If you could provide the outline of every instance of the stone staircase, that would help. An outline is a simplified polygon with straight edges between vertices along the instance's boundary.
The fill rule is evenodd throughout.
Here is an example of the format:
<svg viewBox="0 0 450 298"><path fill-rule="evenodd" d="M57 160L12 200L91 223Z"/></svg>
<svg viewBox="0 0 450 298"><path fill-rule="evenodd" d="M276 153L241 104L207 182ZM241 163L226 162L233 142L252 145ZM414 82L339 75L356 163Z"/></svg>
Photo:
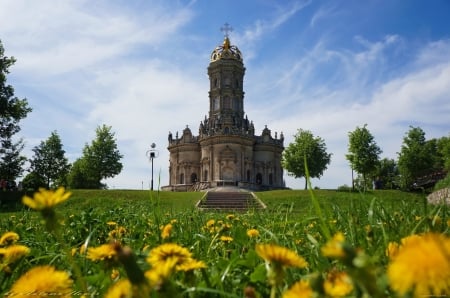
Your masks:
<svg viewBox="0 0 450 298"><path fill-rule="evenodd" d="M265 207L262 203L249 192L231 192L209 191L202 200L197 203L197 208L204 210L234 211L244 211L258 209L264 209Z"/></svg>

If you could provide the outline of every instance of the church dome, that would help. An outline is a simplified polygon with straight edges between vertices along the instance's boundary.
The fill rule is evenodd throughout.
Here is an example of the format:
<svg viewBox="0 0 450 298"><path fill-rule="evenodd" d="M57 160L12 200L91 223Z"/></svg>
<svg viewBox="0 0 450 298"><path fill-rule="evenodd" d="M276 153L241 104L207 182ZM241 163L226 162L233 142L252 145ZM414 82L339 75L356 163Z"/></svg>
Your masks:
<svg viewBox="0 0 450 298"><path fill-rule="evenodd" d="M228 36L226 36L224 40L222 45L217 46L212 52L210 61L212 62L217 61L223 59L229 59L236 60L241 62L243 61L241 52L240 51L235 45L231 45Z"/></svg>

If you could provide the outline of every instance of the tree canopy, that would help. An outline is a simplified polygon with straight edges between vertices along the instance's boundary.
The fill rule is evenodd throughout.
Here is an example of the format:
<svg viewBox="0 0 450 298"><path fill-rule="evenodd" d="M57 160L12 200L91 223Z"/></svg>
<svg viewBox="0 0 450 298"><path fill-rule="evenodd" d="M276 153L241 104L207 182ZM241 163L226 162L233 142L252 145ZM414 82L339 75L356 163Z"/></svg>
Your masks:
<svg viewBox="0 0 450 298"><path fill-rule="evenodd" d="M348 153L345 158L350 162L351 169L362 175L365 188L367 184L367 175L374 173L377 168L379 157L382 151L378 146L375 141L373 136L367 128L367 123L362 128L358 127L352 132L349 132L349 138Z"/></svg>
<svg viewBox="0 0 450 298"><path fill-rule="evenodd" d="M448 142L446 138L426 140L425 133L420 127L416 127L410 126L410 130L406 134L403 140L400 153L398 155L398 163L400 175L401 187L405 189L409 189L417 179L439 170L443 170L448 162L449 157L448 154Z"/></svg>
<svg viewBox="0 0 450 298"><path fill-rule="evenodd" d="M327 153L326 145L323 139L319 137L315 137L310 131L299 129L297 133L294 137L294 142L290 143L283 153L282 164L283 168L287 170L288 174L297 178L305 177L305 190L307 187L307 183L305 167L305 159L307 164L309 174L311 178L320 178L323 174L331 160L331 153Z"/></svg>
<svg viewBox="0 0 450 298"><path fill-rule="evenodd" d="M40 177L42 177L46 184L47 189L54 183L56 187L64 183L70 168L68 160L65 156L65 151L63 150L61 140L56 131L54 131L46 141L42 141L39 146L33 147L34 157L30 161L30 170Z"/></svg>
<svg viewBox="0 0 450 298"><path fill-rule="evenodd" d="M83 150L83 156L74 163L72 170L69 176L69 183L72 188L101 188L105 186L101 183L101 179L111 178L120 173L123 167L122 163L120 161L123 156L117 148L116 140L110 126L103 125L96 128L96 138L92 141L90 145L86 144Z"/></svg>
<svg viewBox="0 0 450 298"><path fill-rule="evenodd" d="M19 122L26 117L31 110L26 99L20 99L14 96L14 88L10 85L7 84L7 75L9 72L9 67L13 65L16 61L14 57L6 57L4 54L4 49L0 40L0 146L0 178L10 180L14 180L23 173L23 166L27 158L20 154L24 147L23 140L14 141L13 136L20 131Z"/></svg>

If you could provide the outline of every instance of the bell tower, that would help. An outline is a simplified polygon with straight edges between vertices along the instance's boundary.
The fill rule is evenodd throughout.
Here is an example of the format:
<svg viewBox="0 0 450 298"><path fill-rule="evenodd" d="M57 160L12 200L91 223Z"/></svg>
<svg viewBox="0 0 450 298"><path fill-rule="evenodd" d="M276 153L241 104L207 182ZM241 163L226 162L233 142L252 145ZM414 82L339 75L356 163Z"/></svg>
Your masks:
<svg viewBox="0 0 450 298"><path fill-rule="evenodd" d="M233 29L226 23L221 29L224 34L223 42L212 50L207 71L210 84L208 93L209 105L208 113L200 122L198 135L193 135L190 129L186 126L180 138L176 132L175 139L170 132L168 137L170 157L169 175L170 177L168 190L183 190L212 188L225 185L231 185L243 188L258 190L280 188L284 187L283 174L281 163L284 137L281 132L279 139L276 131L273 139L270 129L266 126L261 135L256 135L253 122L249 121L244 111L244 90L243 86L245 70L242 54L237 46L231 44L229 34Z"/></svg>
<svg viewBox="0 0 450 298"><path fill-rule="evenodd" d="M223 43L215 48L211 54L208 70L208 74L210 83L209 100L209 116L207 129L215 132L230 133L239 133L245 127L244 110L244 99L243 82L245 71L241 52L238 48L230 43L229 34L232 29L227 23L220 29L225 33Z"/></svg>

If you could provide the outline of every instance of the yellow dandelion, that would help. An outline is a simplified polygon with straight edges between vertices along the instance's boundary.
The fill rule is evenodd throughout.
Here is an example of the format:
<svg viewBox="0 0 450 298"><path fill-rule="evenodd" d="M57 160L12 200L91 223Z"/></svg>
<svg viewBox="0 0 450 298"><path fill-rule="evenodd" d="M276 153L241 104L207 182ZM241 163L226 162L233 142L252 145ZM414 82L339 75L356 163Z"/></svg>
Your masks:
<svg viewBox="0 0 450 298"><path fill-rule="evenodd" d="M296 253L284 247L279 246L270 244L257 244L255 250L258 255L267 262L271 263L275 263L280 265L284 267L293 267L304 268L308 265L304 258L300 256Z"/></svg>
<svg viewBox="0 0 450 298"><path fill-rule="evenodd" d="M17 233L13 232L5 232L0 238L0 246L4 246L12 244L18 241L19 240L19 236Z"/></svg>
<svg viewBox="0 0 450 298"><path fill-rule="evenodd" d="M117 227L108 233L109 240L110 239L119 239L123 237L126 233L126 229L123 227L121 226L119 226Z"/></svg>
<svg viewBox="0 0 450 298"><path fill-rule="evenodd" d="M231 243L233 240L233 238L229 236L221 236L220 239L220 241L227 243Z"/></svg>
<svg viewBox="0 0 450 298"><path fill-rule="evenodd" d="M206 226L208 228L212 228L215 224L215 220L213 219L211 219L207 221Z"/></svg>
<svg viewBox="0 0 450 298"><path fill-rule="evenodd" d="M120 275L120 274L119 270L118 270L114 268L114 270L113 268L110 276L110 277L112 280L116 280Z"/></svg>
<svg viewBox="0 0 450 298"><path fill-rule="evenodd" d="M202 261L199 261L194 259L190 259L188 260L182 264L178 265L176 268L177 271L191 271L199 269L207 268L206 264Z"/></svg>
<svg viewBox="0 0 450 298"><path fill-rule="evenodd" d="M28 247L21 245L11 245L11 246L4 248L0 248L0 269L2 269L10 264L14 263L15 262L26 255L30 253L30 249Z"/></svg>
<svg viewBox="0 0 450 298"><path fill-rule="evenodd" d="M87 258L93 261L104 260L110 260L116 257L117 256L117 252L115 249L114 245L110 244L103 244L105 245L100 245L102 246L88 248L87 253Z"/></svg>
<svg viewBox="0 0 450 298"><path fill-rule="evenodd" d="M172 224L174 224L178 222L177 219L173 219L169 222Z"/></svg>
<svg viewBox="0 0 450 298"><path fill-rule="evenodd" d="M112 221L108 221L106 224L109 226L117 226L118 225L117 222Z"/></svg>
<svg viewBox="0 0 450 298"><path fill-rule="evenodd" d="M256 229L248 229L246 233L249 238L255 238L259 236L260 235L258 230Z"/></svg>
<svg viewBox="0 0 450 298"><path fill-rule="evenodd" d="M387 256L391 259L395 258L396 254L397 255L399 248L399 244L396 242L390 242L389 241L388 246L386 249L386 256Z"/></svg>
<svg viewBox="0 0 450 298"><path fill-rule="evenodd" d="M227 220L233 220L235 217L235 215L233 214L228 214L226 217Z"/></svg>
<svg viewBox="0 0 450 298"><path fill-rule="evenodd" d="M296 298L300 297L305 298L310 298L314 297L314 293L308 281L306 280L300 280L291 286L291 288L285 292L284 292L282 297L285 298Z"/></svg>
<svg viewBox="0 0 450 298"><path fill-rule="evenodd" d="M337 258L344 258L345 256L345 252L343 246L345 239L344 235L340 232L339 232L334 235L332 239L327 242L321 249L322 255L326 257Z"/></svg>
<svg viewBox="0 0 450 298"><path fill-rule="evenodd" d="M8 293L9 297L20 298L27 298L34 295L42 296L63 297L71 297L73 292L72 288L73 282L70 278L68 273L64 271L57 271L54 267L45 265L47 266L39 266L31 269L20 277L13 285L11 289Z"/></svg>
<svg viewBox="0 0 450 298"><path fill-rule="evenodd" d="M27 196L22 197L22 203L33 209L40 211L52 208L58 204L67 200L71 196L71 192L65 192L64 187L60 187L55 191L51 190L47 190L43 188L40 188L39 191L35 193L33 199Z"/></svg>
<svg viewBox="0 0 450 298"><path fill-rule="evenodd" d="M171 232L173 228L172 223L171 225L170 223L162 227L161 232L162 230L161 235L162 239L166 239L170 237L171 233Z"/></svg>
<svg viewBox="0 0 450 298"><path fill-rule="evenodd" d="M326 294L331 297L344 297L350 294L353 290L353 284L351 279L346 272L333 271L328 274L326 279L324 282L323 287Z"/></svg>
<svg viewBox="0 0 450 298"><path fill-rule="evenodd" d="M450 237L442 234L430 233L421 236L409 237L404 241L403 240L396 257L389 263L387 270L388 277L391 288L401 296L409 292L413 293L414 297L433 296L438 296L450 293Z"/></svg>
<svg viewBox="0 0 450 298"><path fill-rule="evenodd" d="M149 254L147 258L147 262L153 266L157 266L158 264L163 263L170 259L174 259L176 265L180 265L185 262L190 260L192 255L189 250L183 247L176 244L170 243L164 243L157 247L152 249Z"/></svg>
<svg viewBox="0 0 450 298"><path fill-rule="evenodd" d="M168 280L174 271L178 261L176 258L169 258L164 261L160 262L159 262L155 265L149 270L144 273L145 276L149 282L150 286L154 288L158 288L167 280Z"/></svg>
<svg viewBox="0 0 450 298"><path fill-rule="evenodd" d="M112 285L108 290L104 297L105 298L132 298L133 296L132 284L131 283L128 279L122 279Z"/></svg>

